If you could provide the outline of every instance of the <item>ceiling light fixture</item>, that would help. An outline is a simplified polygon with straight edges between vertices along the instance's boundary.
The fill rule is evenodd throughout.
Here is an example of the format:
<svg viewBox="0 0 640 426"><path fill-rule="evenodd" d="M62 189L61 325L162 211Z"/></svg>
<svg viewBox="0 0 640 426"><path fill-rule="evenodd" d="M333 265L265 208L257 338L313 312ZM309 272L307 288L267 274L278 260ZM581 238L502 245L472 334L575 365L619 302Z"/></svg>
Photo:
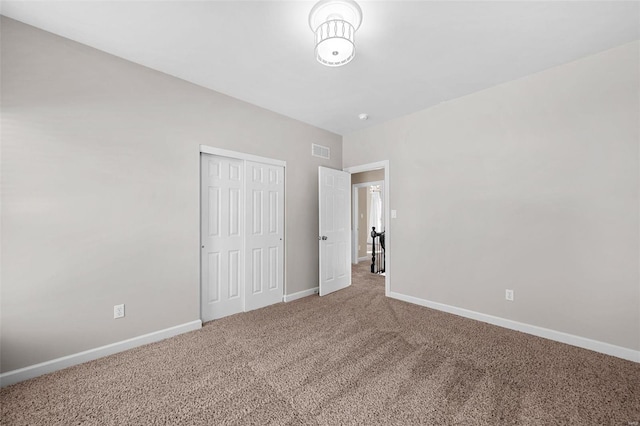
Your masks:
<svg viewBox="0 0 640 426"><path fill-rule="evenodd" d="M309 16L309 24L315 35L315 52L317 60L324 65L334 67L345 65L355 57L355 33L362 21L362 12L358 4L352 0L320 0L312 9Z"/></svg>

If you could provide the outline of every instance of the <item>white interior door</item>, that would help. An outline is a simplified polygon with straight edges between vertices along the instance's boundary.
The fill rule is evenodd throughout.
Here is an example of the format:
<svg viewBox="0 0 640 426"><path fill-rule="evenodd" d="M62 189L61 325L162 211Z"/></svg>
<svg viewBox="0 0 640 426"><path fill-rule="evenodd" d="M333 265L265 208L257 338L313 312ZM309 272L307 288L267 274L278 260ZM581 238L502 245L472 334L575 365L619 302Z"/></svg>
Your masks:
<svg viewBox="0 0 640 426"><path fill-rule="evenodd" d="M240 312L244 309L242 287L244 267L243 204L243 190L244 184L243 161L234 159L203 154L201 158L201 315L204 322Z"/></svg>
<svg viewBox="0 0 640 426"><path fill-rule="evenodd" d="M351 244L350 239L350 174L342 171L319 166L319 294L322 296L346 287L351 284L350 256L349 248Z"/></svg>
<svg viewBox="0 0 640 426"><path fill-rule="evenodd" d="M281 302L283 297L284 245L284 168L280 166L270 165L248 161L244 164L246 168L246 263L245 310L248 311Z"/></svg>

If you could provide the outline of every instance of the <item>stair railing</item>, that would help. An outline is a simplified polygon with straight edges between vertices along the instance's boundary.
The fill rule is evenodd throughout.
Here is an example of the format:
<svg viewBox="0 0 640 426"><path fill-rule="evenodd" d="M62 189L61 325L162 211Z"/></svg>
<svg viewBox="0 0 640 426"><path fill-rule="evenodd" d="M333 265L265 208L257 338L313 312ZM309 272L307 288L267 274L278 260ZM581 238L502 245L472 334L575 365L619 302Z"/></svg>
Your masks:
<svg viewBox="0 0 640 426"><path fill-rule="evenodd" d="M375 273L379 274L385 272L385 231L380 233L376 232L375 227L372 227L371 235L372 239L372 254L371 273Z"/></svg>

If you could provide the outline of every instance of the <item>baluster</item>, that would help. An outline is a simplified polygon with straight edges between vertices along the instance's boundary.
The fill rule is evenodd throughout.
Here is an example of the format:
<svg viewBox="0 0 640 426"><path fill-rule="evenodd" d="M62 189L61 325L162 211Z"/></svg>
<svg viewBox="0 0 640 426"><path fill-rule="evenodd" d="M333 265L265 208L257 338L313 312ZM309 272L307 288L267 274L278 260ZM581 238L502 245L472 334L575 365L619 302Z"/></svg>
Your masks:
<svg viewBox="0 0 640 426"><path fill-rule="evenodd" d="M384 273L386 268L386 252L385 235L386 231L383 231L380 235L379 243L381 248L382 260L381 259L382 264L382 268L378 271Z"/></svg>
<svg viewBox="0 0 640 426"><path fill-rule="evenodd" d="M385 237L385 231L379 233L375 231L375 227L372 227L371 235L372 239L372 254L371 273L384 273L385 271L386 256ZM376 244L376 238L378 239ZM376 245L378 248L376 251Z"/></svg>
<svg viewBox="0 0 640 426"><path fill-rule="evenodd" d="M372 261L371 265L370 270L371 273L375 273L376 250L375 240L377 234L375 230L375 227L372 227L371 235L372 239Z"/></svg>

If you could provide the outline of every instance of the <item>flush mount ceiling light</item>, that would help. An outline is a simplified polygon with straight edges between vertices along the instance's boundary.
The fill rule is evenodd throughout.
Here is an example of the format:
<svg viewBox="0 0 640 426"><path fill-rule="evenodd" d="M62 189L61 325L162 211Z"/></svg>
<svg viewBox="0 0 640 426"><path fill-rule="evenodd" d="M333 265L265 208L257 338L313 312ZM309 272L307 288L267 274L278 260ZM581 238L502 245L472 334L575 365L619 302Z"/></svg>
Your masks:
<svg viewBox="0 0 640 426"><path fill-rule="evenodd" d="M362 21L362 11L356 2L352 0L322 0L313 7L309 16L309 24L315 35L315 52L317 60L324 65L334 67L345 65L355 57L355 33Z"/></svg>

